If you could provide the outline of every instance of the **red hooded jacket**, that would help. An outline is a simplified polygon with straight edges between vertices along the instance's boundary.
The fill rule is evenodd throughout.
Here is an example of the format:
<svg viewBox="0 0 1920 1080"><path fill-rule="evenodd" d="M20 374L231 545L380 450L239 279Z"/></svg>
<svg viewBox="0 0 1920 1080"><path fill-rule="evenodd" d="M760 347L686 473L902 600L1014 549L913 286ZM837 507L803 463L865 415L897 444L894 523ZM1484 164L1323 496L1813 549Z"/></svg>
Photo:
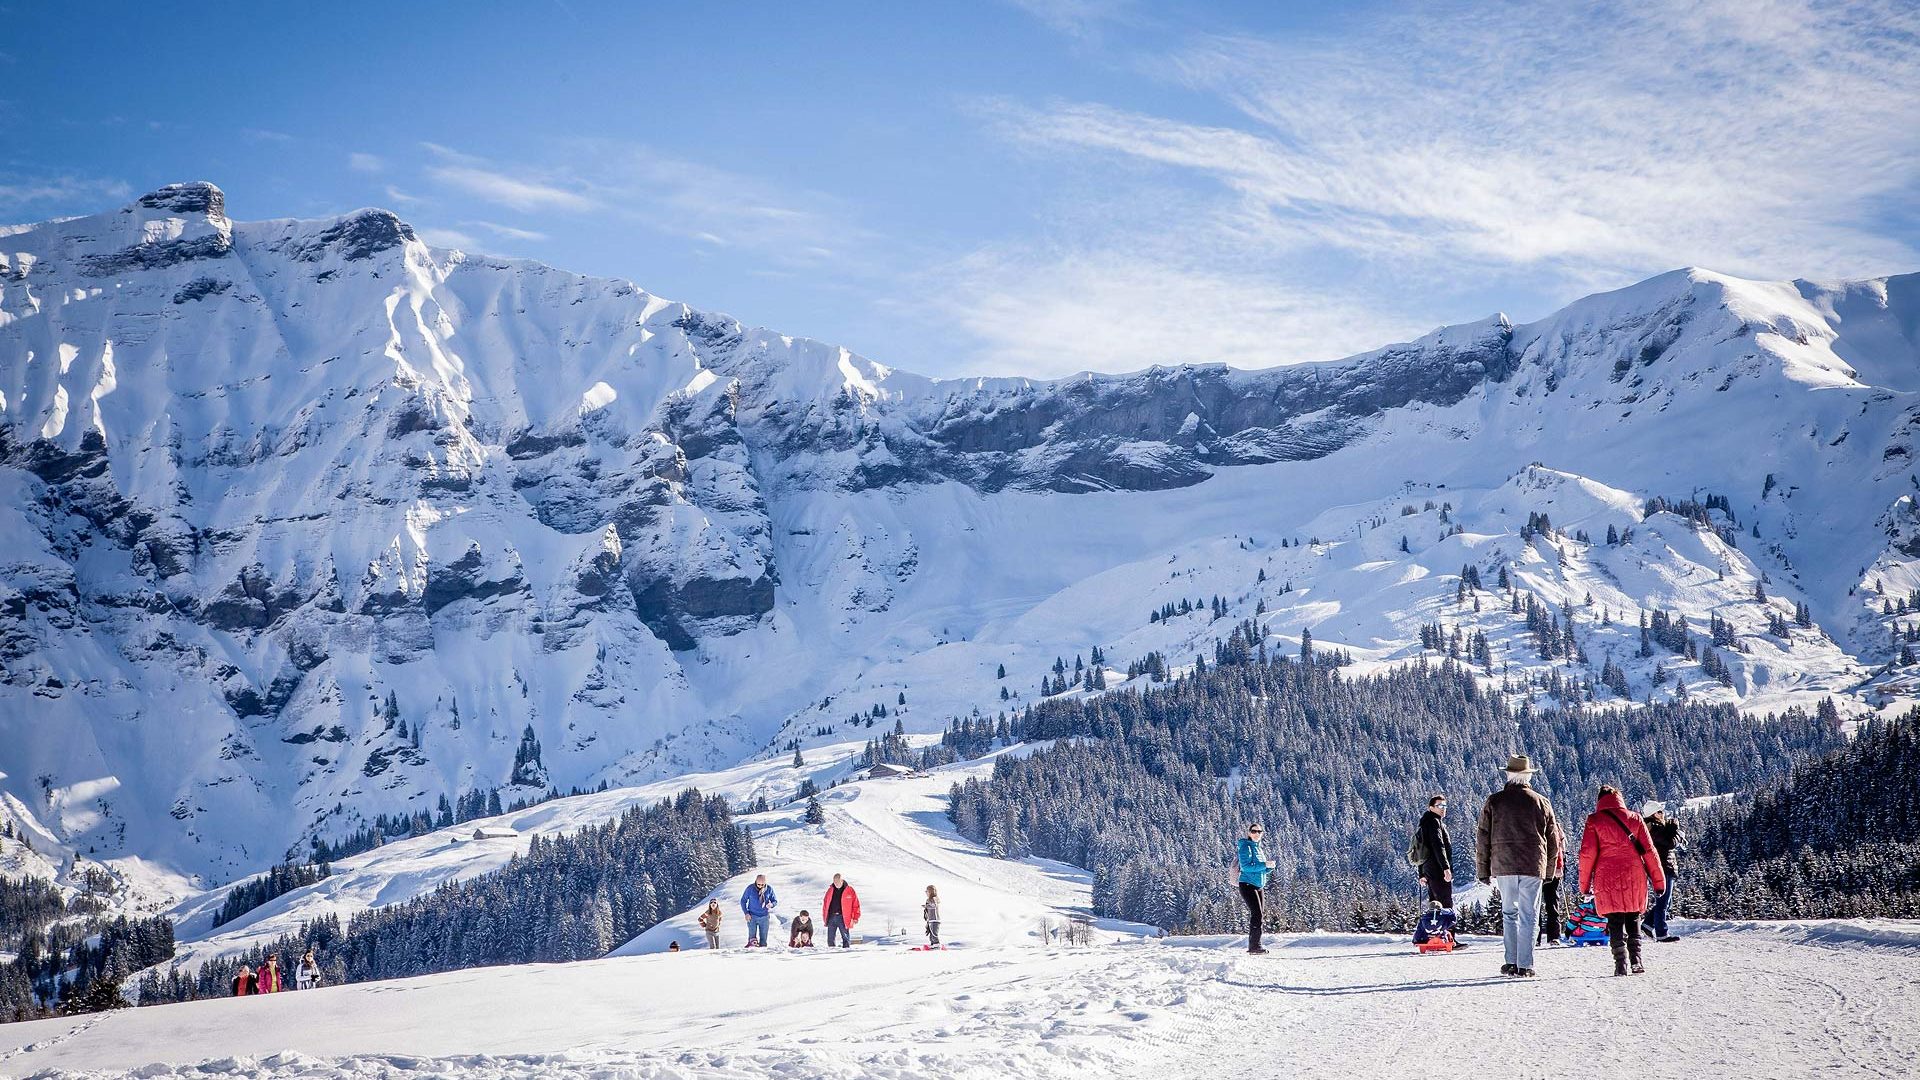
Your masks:
<svg viewBox="0 0 1920 1080"><path fill-rule="evenodd" d="M1595 909L1602 914L1627 912L1640 913L1646 911L1649 885L1656 891L1665 889L1664 874L1650 835L1641 816L1626 809L1619 795L1610 792L1600 795L1596 811L1585 820L1579 863L1579 892L1595 896Z"/></svg>
<svg viewBox="0 0 1920 1080"><path fill-rule="evenodd" d="M844 884L844 892L842 898L842 914L846 926L850 928L858 922L861 912L858 896L850 882ZM830 884L820 906L821 917L824 922L829 911L833 894L833 888Z"/></svg>

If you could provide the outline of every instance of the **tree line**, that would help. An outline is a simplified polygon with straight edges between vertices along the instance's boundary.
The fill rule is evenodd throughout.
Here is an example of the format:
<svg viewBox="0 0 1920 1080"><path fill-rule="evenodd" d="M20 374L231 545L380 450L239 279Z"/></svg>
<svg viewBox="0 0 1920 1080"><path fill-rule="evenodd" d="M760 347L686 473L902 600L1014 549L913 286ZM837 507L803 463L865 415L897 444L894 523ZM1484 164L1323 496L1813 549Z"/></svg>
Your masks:
<svg viewBox="0 0 1920 1080"><path fill-rule="evenodd" d="M1758 789L1687 814L1688 843L1680 893L1687 913L1719 918L1920 917L1920 708L1893 719L1868 719L1851 742L1802 763Z"/></svg>
<svg viewBox="0 0 1920 1080"><path fill-rule="evenodd" d="M1785 768L1799 753L1829 750L1841 739L1833 723L1798 710L1756 721L1731 706L1678 701L1631 708L1512 706L1451 659L1354 678L1318 657L1273 657L1246 645L1216 649L1216 662L1160 687L1045 700L1020 711L1006 725L1013 741L1058 741L1048 750L998 761L988 781L971 780L951 790L949 815L960 832L1007 857L1039 855L1091 870L1095 913L1184 932L1235 930L1243 916L1232 890L1231 846L1248 820L1265 822L1269 858L1279 867L1268 890L1275 925L1294 930L1387 924L1410 918L1414 881L1403 859L1406 839L1430 794L1446 792L1467 812L1452 819L1459 879L1471 878L1474 814L1511 752L1532 755L1540 790L1556 799L1571 835L1601 782L1621 787L1630 800L1667 799L1755 788ZM976 751L996 724L952 732L941 752Z"/></svg>
<svg viewBox="0 0 1920 1080"><path fill-rule="evenodd" d="M227 995L239 965L258 966L271 954L289 974L309 947L315 951L327 984L413 976L485 965L567 961L596 958L669 916L692 906L727 879L757 863L751 833L735 824L727 800L690 789L670 800L631 808L615 820L559 837L533 837L525 854L516 854L502 869L442 886L406 902L359 912L343 926L336 915L310 921L294 932L238 955L209 959L193 972L180 967L145 972L137 986L141 1005Z"/></svg>

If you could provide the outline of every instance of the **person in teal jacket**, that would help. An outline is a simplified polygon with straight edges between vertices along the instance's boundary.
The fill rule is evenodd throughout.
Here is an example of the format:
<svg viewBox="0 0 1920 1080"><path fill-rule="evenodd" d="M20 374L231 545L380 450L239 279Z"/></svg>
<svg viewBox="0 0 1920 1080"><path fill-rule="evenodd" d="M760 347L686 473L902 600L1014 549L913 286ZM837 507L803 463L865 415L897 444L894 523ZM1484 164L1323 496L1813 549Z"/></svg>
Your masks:
<svg viewBox="0 0 1920 1080"><path fill-rule="evenodd" d="M1249 954L1263 954L1268 951L1262 946L1263 914L1263 889L1273 868L1265 859L1260 847L1264 829L1257 823L1248 824L1246 836L1238 841L1239 891L1248 910L1249 920Z"/></svg>

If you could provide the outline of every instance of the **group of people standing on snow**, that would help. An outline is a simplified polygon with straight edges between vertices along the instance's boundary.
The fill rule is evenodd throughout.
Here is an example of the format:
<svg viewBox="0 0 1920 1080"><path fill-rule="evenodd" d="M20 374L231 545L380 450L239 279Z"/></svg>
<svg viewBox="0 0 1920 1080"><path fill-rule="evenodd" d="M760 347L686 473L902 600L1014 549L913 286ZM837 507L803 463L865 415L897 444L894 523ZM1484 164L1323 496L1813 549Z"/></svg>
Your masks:
<svg viewBox="0 0 1920 1080"><path fill-rule="evenodd" d="M857 892L841 873L834 873L819 908L826 929L827 947L851 948L851 931L861 918L860 900ZM747 926L747 949L767 947L770 924L778 905L778 897L764 874L758 874L740 897L740 907ZM922 910L929 948L940 948L940 902L936 885L928 885ZM718 899L712 899L697 920L709 949L720 949L720 930L724 915ZM788 923L789 948L811 948L816 924L808 910L803 910Z"/></svg>
<svg viewBox="0 0 1920 1080"><path fill-rule="evenodd" d="M1506 764L1503 787L1487 798L1477 823L1476 879L1494 887L1503 917L1503 976L1534 977L1534 946L1543 936L1551 946L1560 944L1562 915L1558 890L1565 871L1566 837L1550 801L1530 786L1534 773L1529 757L1517 754ZM1602 785L1594 808L1582 827L1577 889L1605 919L1617 977L1644 973L1642 924L1657 941L1674 941L1668 925L1681 842L1679 823L1667 819L1663 809L1649 804L1647 818L1628 810L1619 789ZM1445 823L1448 808L1445 795L1434 795L1420 819L1409 856L1446 933L1451 934L1453 919L1453 848ZM1262 954L1262 891L1273 866L1261 853L1262 827L1255 823L1238 843L1239 889L1250 915L1249 952Z"/></svg>
<svg viewBox="0 0 1920 1080"><path fill-rule="evenodd" d="M258 969L242 963L232 982L232 996L249 996L287 991L277 957L270 954ZM320 972L313 950L307 950L296 968L294 989L304 990L318 986L320 979Z"/></svg>
<svg viewBox="0 0 1920 1080"><path fill-rule="evenodd" d="M1509 760L1503 788L1486 799L1477 827L1476 878L1498 890L1503 919L1504 953L1503 974L1529 978L1535 974L1533 951L1539 936L1543 892L1547 910L1544 935L1551 943L1560 940L1559 884L1565 869L1566 838L1550 801L1530 786L1534 771L1525 754ZM1577 890L1605 920L1617 976L1642 973L1642 915L1655 938L1671 941L1668 924L1680 837L1677 823L1667 822L1663 809L1652 809L1653 824L1627 808L1620 790L1604 784L1581 830Z"/></svg>

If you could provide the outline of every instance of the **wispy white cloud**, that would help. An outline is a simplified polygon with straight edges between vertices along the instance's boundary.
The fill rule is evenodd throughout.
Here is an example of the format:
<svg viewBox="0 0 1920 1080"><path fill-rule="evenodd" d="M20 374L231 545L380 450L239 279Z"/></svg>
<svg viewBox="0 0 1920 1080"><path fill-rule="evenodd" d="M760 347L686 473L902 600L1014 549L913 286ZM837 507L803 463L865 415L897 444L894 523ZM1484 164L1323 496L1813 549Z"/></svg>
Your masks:
<svg viewBox="0 0 1920 1080"><path fill-rule="evenodd" d="M578 211L591 208L596 204L588 196L533 177L512 174L495 169L463 164L443 164L429 167L427 174L440 183L474 197L515 210L532 211L551 209Z"/></svg>
<svg viewBox="0 0 1920 1080"><path fill-rule="evenodd" d="M577 163L612 214L655 230L711 245L747 250L791 264L816 263L831 258L838 243L871 239L850 208L823 194L667 155L645 145L593 140L571 143L568 156Z"/></svg>
<svg viewBox="0 0 1920 1080"><path fill-rule="evenodd" d="M1206 123L1089 102L978 104L989 128L1044 158L1098 163L1094 200L1077 191L1050 208L1047 239L954 266L953 296L973 298L956 316L980 338L984 366L1071 356L1098 366L1139 365L1169 347L1196 357L1256 364L1335 354L1486 312L1453 308L1464 280L1528 288L1557 302L1686 263L1754 276L1863 276L1920 266L1914 247L1883 228L1880 217L1920 192L1920 8L1901 0L1656 0L1648 3L1416 4L1315 36L1186 38L1142 65L1229 108ZM1166 336L1128 304L1162 311L1161 294L1205 316ZM994 321L1021 314L1044 349L996 329Z"/></svg>
<svg viewBox="0 0 1920 1080"><path fill-rule="evenodd" d="M11 213L38 205L51 205L79 211L97 210L102 202L127 200L133 194L130 185L120 180L63 175L49 176L21 176L0 174L0 212Z"/></svg>
<svg viewBox="0 0 1920 1080"><path fill-rule="evenodd" d="M362 152L350 152L348 156L348 167L354 171L372 174L384 171L386 164L382 158L375 154Z"/></svg>
<svg viewBox="0 0 1920 1080"><path fill-rule="evenodd" d="M1342 290L1281 287L1258 271L1194 260L1174 264L1140 252L1112 250L1033 251L993 249L977 252L935 273L935 314L971 336L976 345L964 362L968 372L1057 376L1083 370L1124 371L1159 364L1222 362L1245 368L1341 356L1412 336L1431 327L1387 318Z"/></svg>
<svg viewBox="0 0 1920 1080"><path fill-rule="evenodd" d="M1904 3L1672 2L1668 3L1419 7L1373 23L1366 35L1336 40L1211 39L1179 52L1175 69L1189 86L1218 94L1247 118L1243 127L1197 125L1093 105L1000 110L1000 126L1023 140L1120 155L1212 177L1235 199L1220 207L1260 242L1289 247L1332 245L1382 259L1463 259L1477 265L1557 265L1575 274L1636 272L1687 261L1740 272L1859 273L1912 264L1914 251L1874 228L1872 208L1878 200L1915 193L1920 168L1920 8Z"/></svg>
<svg viewBox="0 0 1920 1080"><path fill-rule="evenodd" d="M791 267L847 263L844 249L872 238L853 222L855 215L839 202L821 194L663 154L646 145L610 139L573 139L560 142L546 164L498 163L442 144L422 143L435 161L426 168L427 177L442 188L528 214L534 224L546 225L544 215L594 210L598 223L644 229L709 247L735 249ZM545 239L548 230L499 225L476 219L466 224L517 240Z"/></svg>
<svg viewBox="0 0 1920 1080"><path fill-rule="evenodd" d="M421 204L422 199L401 189L394 185L388 184L384 189L387 198L395 204L403 206Z"/></svg>
<svg viewBox="0 0 1920 1080"><path fill-rule="evenodd" d="M1138 14L1138 5L1132 0L1005 0L1009 4L1024 11L1056 31L1080 38L1092 37L1106 24L1133 20Z"/></svg>
<svg viewBox="0 0 1920 1080"><path fill-rule="evenodd" d="M421 240L431 246L446 248L455 248L467 251L477 251L481 244L470 234L456 229L427 227L417 229L417 234Z"/></svg>
<svg viewBox="0 0 1920 1080"><path fill-rule="evenodd" d="M483 220L461 222L464 226L481 228L505 239L539 242L549 238L546 233Z"/></svg>
<svg viewBox="0 0 1920 1080"><path fill-rule="evenodd" d="M275 130L258 128L244 128L240 131L242 136L254 142L290 143L296 140L293 135Z"/></svg>

